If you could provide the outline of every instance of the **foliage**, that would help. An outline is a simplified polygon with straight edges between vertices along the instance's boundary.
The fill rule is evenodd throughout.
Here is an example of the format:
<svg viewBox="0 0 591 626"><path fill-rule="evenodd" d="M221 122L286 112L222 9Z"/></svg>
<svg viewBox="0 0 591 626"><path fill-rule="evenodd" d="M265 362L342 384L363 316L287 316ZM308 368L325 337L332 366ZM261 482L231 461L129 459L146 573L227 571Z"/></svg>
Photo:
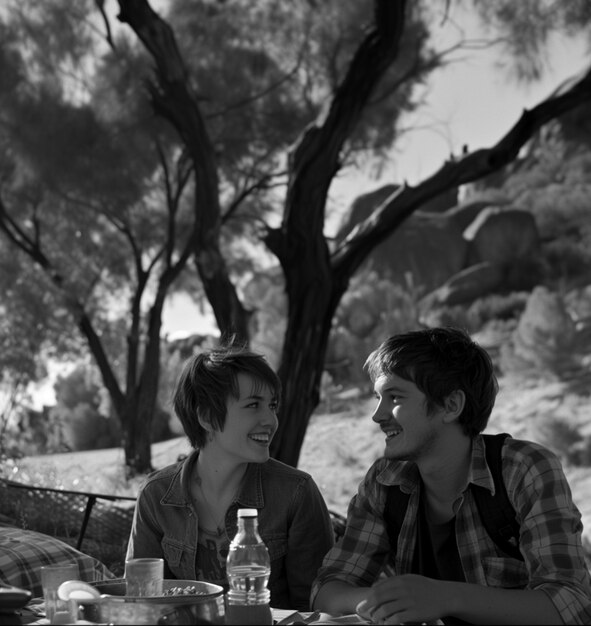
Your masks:
<svg viewBox="0 0 591 626"><path fill-rule="evenodd" d="M130 465L149 455L149 435L156 410L155 400L158 377L161 316L165 295L186 263L195 221L186 189L190 170L170 129L149 113L141 79L146 63L123 44L118 58L110 56L96 29L95 4L83 1L74 7L60 0L42 4L26 3L2 15L10 25L10 35L3 42L1 57L10 80L0 86L6 116L2 127L2 162L4 174L0 191L0 215L4 241L22 252L24 271L38 276L38 293L45 295L45 314L58 335L69 337L74 324L94 357L129 446ZM80 433L88 432L83 423L93 423L94 408L83 403L68 410ZM47 37L47 23L64 18L59 37ZM67 342L55 343L60 356L73 356Z"/></svg>
<svg viewBox="0 0 591 626"><path fill-rule="evenodd" d="M470 314L478 318L474 326L479 327L492 320L515 320L519 318L526 305L529 293L525 292L513 292L509 294L492 294L486 297L476 300L469 308Z"/></svg>
<svg viewBox="0 0 591 626"><path fill-rule="evenodd" d="M502 45L508 53L512 70L518 77L533 80L539 78L550 61L546 52L546 47L552 36L558 32L563 32L568 36L575 36L583 33L588 35L588 26L591 21L591 5L585 0L570 0L566 2L559 0L523 0L516 2L509 0L472 0L473 5L479 13L483 23L487 26L490 32L503 32Z"/></svg>

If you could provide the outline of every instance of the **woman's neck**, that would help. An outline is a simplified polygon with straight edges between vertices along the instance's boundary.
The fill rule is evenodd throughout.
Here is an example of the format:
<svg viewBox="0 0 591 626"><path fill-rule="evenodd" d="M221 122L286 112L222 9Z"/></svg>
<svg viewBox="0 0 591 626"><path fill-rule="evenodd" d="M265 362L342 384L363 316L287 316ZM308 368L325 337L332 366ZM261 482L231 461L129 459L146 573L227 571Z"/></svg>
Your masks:
<svg viewBox="0 0 591 626"><path fill-rule="evenodd" d="M241 483L247 468L247 463L236 464L226 463L216 455L207 454L203 449L199 455L192 474L190 489L192 501L197 510L200 523L205 528L218 532L223 532L225 514L239 491Z"/></svg>
<svg viewBox="0 0 591 626"><path fill-rule="evenodd" d="M211 453L205 448L199 454L195 467L193 479L199 481L202 488L219 496L232 492L232 496L237 490L247 469L248 463L240 463L238 464L230 462L216 453Z"/></svg>

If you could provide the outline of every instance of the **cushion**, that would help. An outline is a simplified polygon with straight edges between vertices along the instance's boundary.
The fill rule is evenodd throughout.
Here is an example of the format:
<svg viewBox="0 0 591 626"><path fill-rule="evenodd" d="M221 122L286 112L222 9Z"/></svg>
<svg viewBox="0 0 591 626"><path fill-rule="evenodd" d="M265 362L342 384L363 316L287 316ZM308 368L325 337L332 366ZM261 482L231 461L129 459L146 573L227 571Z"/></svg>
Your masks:
<svg viewBox="0 0 591 626"><path fill-rule="evenodd" d="M11 585L29 590L38 598L43 595L40 577L40 567L50 564L75 563L79 565L79 579L87 582L115 578L114 574L102 563L97 559L81 552L60 540L45 534L34 531L4 526L0 526L0 580Z"/></svg>

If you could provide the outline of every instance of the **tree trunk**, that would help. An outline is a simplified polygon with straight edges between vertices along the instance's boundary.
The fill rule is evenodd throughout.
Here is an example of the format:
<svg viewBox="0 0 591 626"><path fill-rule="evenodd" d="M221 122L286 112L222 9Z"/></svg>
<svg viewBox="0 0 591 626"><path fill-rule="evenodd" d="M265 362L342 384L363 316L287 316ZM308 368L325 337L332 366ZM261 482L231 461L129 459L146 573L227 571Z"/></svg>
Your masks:
<svg viewBox="0 0 591 626"><path fill-rule="evenodd" d="M305 272L310 279L305 282L298 282L292 289L290 314L286 330L279 374L283 386L278 429L271 446L271 453L273 457L296 468L301 449L310 418L320 400L320 388L332 319L344 288L337 286L332 278L327 281L312 280L315 274L315 267L309 261L305 266Z"/></svg>
<svg viewBox="0 0 591 626"><path fill-rule="evenodd" d="M153 411L150 411L145 414L139 410L139 406L131 406L125 420L126 425L123 432L123 444L125 459L125 469L127 478L147 473L153 470L151 462L151 424Z"/></svg>

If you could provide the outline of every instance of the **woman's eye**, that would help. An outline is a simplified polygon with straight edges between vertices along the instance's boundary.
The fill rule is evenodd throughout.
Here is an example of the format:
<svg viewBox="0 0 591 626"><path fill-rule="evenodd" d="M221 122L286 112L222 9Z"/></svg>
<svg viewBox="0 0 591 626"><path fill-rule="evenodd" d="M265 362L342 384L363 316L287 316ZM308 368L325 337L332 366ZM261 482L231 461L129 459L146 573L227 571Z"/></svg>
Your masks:
<svg viewBox="0 0 591 626"><path fill-rule="evenodd" d="M278 404L277 402L273 402L269 404L269 407L272 411L277 412L278 408Z"/></svg>

